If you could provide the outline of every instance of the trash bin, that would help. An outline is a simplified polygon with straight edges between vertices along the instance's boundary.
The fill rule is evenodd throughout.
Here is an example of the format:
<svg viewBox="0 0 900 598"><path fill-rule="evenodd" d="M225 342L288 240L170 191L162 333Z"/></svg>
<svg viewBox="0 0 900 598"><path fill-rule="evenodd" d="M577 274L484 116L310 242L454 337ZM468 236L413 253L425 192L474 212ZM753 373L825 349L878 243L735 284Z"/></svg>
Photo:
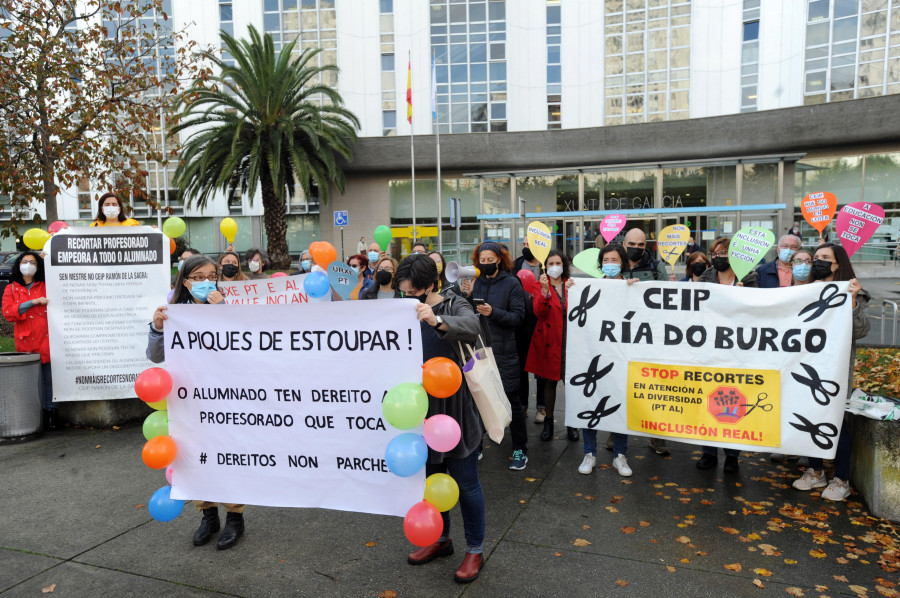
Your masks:
<svg viewBox="0 0 900 598"><path fill-rule="evenodd" d="M0 353L0 427L0 443L20 441L39 433L42 427L41 384L41 358L39 354L13 352L15 353Z"/></svg>

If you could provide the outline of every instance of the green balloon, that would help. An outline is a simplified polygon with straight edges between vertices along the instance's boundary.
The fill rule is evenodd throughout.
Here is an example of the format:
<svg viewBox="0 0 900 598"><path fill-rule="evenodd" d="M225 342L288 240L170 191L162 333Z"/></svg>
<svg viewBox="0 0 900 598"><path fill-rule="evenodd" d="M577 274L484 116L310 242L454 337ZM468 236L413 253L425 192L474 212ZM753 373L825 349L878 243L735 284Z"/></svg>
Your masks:
<svg viewBox="0 0 900 598"><path fill-rule="evenodd" d="M158 436L169 436L168 418L167 411L162 411L155 411L146 418L143 424L143 434L148 441Z"/></svg>
<svg viewBox="0 0 900 598"><path fill-rule="evenodd" d="M379 245L382 251L386 251L392 238L392 231L388 226L380 225L375 230L373 234L373 238Z"/></svg>
<svg viewBox="0 0 900 598"><path fill-rule="evenodd" d="M424 421L428 408L428 397L423 385L416 383L401 383L389 390L383 399L382 407L385 418L393 427L403 430L412 429Z"/></svg>
<svg viewBox="0 0 900 598"><path fill-rule="evenodd" d="M163 224L163 233L167 236L174 239L181 236L186 231L186 224L180 217L169 217Z"/></svg>

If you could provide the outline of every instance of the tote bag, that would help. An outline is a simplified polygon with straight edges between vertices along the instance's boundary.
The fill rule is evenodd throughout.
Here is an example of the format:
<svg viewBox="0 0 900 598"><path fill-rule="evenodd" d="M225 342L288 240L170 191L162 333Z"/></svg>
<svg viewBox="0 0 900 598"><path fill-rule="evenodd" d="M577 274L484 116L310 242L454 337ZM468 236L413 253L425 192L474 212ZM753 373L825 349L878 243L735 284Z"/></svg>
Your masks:
<svg viewBox="0 0 900 598"><path fill-rule="evenodd" d="M510 424L512 418L511 407L503 387L502 381L491 347L486 347L480 335L476 346L460 343L460 354L466 362L463 368L468 387L473 397L489 437L498 444L502 442L505 427Z"/></svg>

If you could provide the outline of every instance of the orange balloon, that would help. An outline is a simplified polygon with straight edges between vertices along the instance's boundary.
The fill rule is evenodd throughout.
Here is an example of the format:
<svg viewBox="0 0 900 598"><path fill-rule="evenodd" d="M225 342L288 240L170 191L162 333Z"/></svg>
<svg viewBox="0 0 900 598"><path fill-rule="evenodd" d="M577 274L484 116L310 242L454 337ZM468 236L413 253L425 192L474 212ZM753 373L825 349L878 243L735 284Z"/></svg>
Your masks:
<svg viewBox="0 0 900 598"><path fill-rule="evenodd" d="M319 241L315 241L310 244L308 251L312 254L313 251L319 246L321 242Z"/></svg>
<svg viewBox="0 0 900 598"><path fill-rule="evenodd" d="M459 390L462 382L462 372L456 363L446 357L436 357L426 361L423 366L423 380L422 384L428 394L437 398L446 398L451 396Z"/></svg>
<svg viewBox="0 0 900 598"><path fill-rule="evenodd" d="M336 261L337 257L336 250L332 244L327 242L317 242L314 248L309 249L316 264L323 268L327 268L332 262Z"/></svg>
<svg viewBox="0 0 900 598"><path fill-rule="evenodd" d="M173 439L169 436L157 436L148 441L144 446L142 450L142 461L149 467L153 469L163 469L173 462L177 453L177 448Z"/></svg>
<svg viewBox="0 0 900 598"><path fill-rule="evenodd" d="M176 248L176 244L174 240L170 238L170 255L175 253Z"/></svg>

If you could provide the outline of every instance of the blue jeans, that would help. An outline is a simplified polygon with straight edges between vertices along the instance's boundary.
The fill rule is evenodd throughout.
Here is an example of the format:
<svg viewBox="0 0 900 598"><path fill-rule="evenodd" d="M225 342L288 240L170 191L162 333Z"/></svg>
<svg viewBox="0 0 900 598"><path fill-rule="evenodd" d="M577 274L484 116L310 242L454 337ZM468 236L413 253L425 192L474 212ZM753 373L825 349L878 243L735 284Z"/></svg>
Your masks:
<svg viewBox="0 0 900 598"><path fill-rule="evenodd" d="M445 457L443 463L438 464L426 463L426 476L436 473L446 473L454 479L459 487L459 502L463 521L467 547L466 553L482 554L485 535L485 504L483 492L478 473L478 451L473 451L470 455L462 459L457 459ZM449 512L442 512L443 531L439 541L443 542L449 538L450 530L450 519Z"/></svg>
<svg viewBox="0 0 900 598"><path fill-rule="evenodd" d="M845 414L838 441L836 453L834 460L834 476L844 481L849 481L851 445L851 426L852 418ZM818 471L824 470L824 459L815 457L808 457L809 467Z"/></svg>
<svg viewBox="0 0 900 598"><path fill-rule="evenodd" d="M584 454L597 454L597 429L583 428L582 431ZM627 454L628 436L625 434L613 433L613 451L614 455Z"/></svg>
<svg viewBox="0 0 900 598"><path fill-rule="evenodd" d="M704 454L708 455L717 456L718 452L718 448L709 446L701 446L702 450ZM723 450L726 457L732 456L737 457L740 451L737 449L732 449L724 448Z"/></svg>

